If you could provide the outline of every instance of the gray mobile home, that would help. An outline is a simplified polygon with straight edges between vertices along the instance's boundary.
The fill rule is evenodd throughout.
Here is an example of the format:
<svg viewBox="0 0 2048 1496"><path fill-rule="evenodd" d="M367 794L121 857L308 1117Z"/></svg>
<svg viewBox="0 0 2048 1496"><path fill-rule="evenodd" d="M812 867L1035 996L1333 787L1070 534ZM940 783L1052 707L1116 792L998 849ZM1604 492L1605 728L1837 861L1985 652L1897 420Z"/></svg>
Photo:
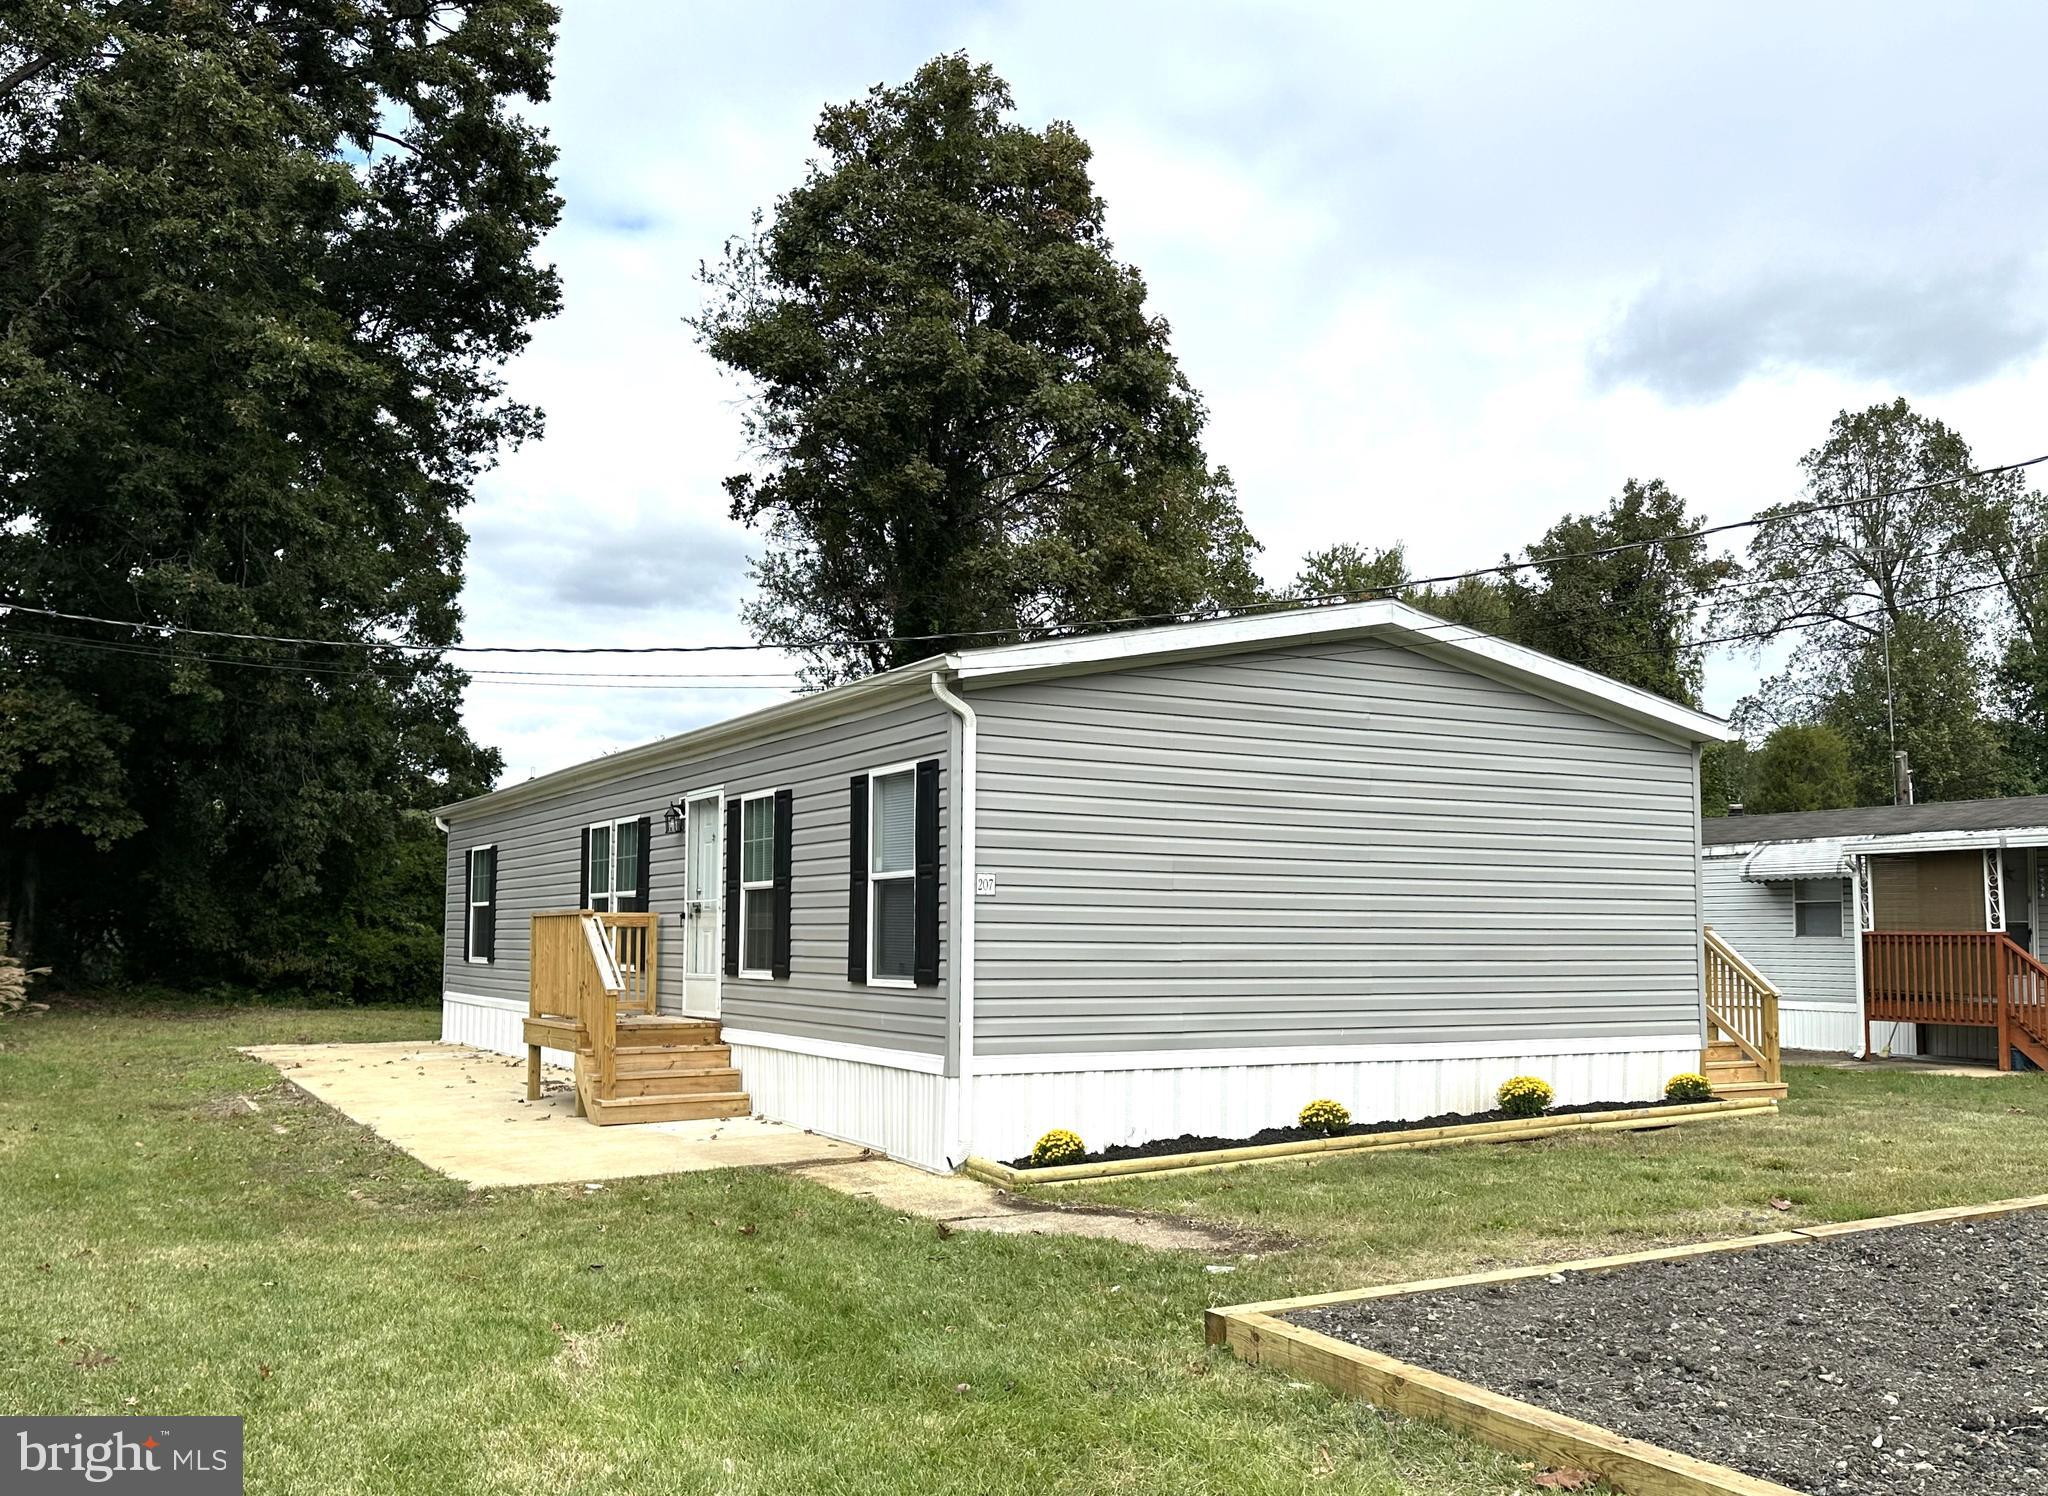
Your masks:
<svg viewBox="0 0 2048 1496"><path fill-rule="evenodd" d="M529 934L551 910L633 911L650 930L649 1005L713 1025L737 1075L728 1105L858 1142L934 1169L1025 1152L1045 1129L1068 1126L1095 1146L1194 1132L1233 1134L1287 1122L1313 1097L1340 1099L1361 1120L1482 1109L1507 1075L1541 1073L1566 1101L1651 1098L1672 1073L1699 1067L1704 1026L1697 750L1726 734L1714 718L1392 602L1369 602L959 652L602 758L444 808L449 866L443 1037L517 1054L529 1001Z"/></svg>

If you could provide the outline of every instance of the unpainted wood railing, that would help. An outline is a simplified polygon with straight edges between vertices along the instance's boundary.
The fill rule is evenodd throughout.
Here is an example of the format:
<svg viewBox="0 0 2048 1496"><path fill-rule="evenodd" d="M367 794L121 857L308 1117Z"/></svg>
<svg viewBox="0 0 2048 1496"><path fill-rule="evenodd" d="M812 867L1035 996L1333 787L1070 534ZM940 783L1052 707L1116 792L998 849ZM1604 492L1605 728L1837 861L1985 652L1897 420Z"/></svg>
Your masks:
<svg viewBox="0 0 2048 1496"><path fill-rule="evenodd" d="M2048 967L2001 931L1869 931L1864 933L1864 1003L1866 1026L1873 1021L1995 1028L2000 1069L2010 1068L2015 1044L2038 1063L2048 1055Z"/></svg>
<svg viewBox="0 0 2048 1496"><path fill-rule="evenodd" d="M595 1066L598 1095L611 1096L616 1078L616 1039L619 1012L653 1012L658 980L657 916L651 913L599 913L568 909L532 915L529 982L529 1018L573 1026L579 1066L586 1048Z"/></svg>
<svg viewBox="0 0 2048 1496"><path fill-rule="evenodd" d="M1765 1080L1774 1084L1782 1082L1778 989L1708 926L1704 928L1706 996L1709 1043L1720 1037L1734 1043L1759 1069Z"/></svg>

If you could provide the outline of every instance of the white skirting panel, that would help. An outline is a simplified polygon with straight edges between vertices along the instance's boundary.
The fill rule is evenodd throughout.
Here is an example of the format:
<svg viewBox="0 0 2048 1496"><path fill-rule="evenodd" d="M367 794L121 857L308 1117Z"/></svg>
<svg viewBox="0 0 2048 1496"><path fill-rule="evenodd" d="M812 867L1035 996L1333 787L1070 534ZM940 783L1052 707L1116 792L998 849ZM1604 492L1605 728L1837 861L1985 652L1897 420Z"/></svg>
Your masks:
<svg viewBox="0 0 2048 1496"><path fill-rule="evenodd" d="M949 1089L955 1082L939 1075L836 1057L734 1042L732 1056L757 1113L769 1119L875 1149L897 1159L937 1172L949 1172L960 1160L947 1157L946 1134Z"/></svg>
<svg viewBox="0 0 2048 1496"><path fill-rule="evenodd" d="M1046 1130L1058 1127L1077 1131L1090 1148L1139 1143L1188 1133L1232 1138L1295 1122L1301 1108L1311 1100L1327 1098L1342 1102L1358 1122L1489 1111L1499 1084L1515 1075L1532 1074L1550 1082L1561 1105L1607 1100L1644 1101L1658 1097L1670 1076L1699 1068L1700 1050L1661 1048L1610 1053L1392 1059L1160 1068L1130 1068L977 1075L972 1086L972 1153L1002 1161L1023 1156Z"/></svg>
<svg viewBox="0 0 2048 1496"><path fill-rule="evenodd" d="M1860 1010L1857 1006L1826 1003L1800 1003L1781 1000L1779 1010L1781 1048L1794 1048L1853 1055L1861 1046L1863 1039ZM1881 1046L1885 1036L1880 1032L1874 1037ZM1910 1033L1912 1025L1904 1025L1903 1032Z"/></svg>
<svg viewBox="0 0 2048 1496"><path fill-rule="evenodd" d="M527 1005L502 999L444 991L441 1042L465 1044L482 1050L523 1058L527 1052L522 1031ZM566 1051L543 1047L543 1063L564 1068L573 1068L573 1056Z"/></svg>

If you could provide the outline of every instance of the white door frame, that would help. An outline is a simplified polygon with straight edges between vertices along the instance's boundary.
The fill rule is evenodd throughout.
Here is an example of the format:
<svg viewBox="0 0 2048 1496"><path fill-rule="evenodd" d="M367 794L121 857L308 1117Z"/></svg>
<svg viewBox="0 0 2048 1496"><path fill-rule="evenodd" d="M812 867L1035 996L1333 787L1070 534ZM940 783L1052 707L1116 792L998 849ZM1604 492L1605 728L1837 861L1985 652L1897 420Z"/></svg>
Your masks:
<svg viewBox="0 0 2048 1496"><path fill-rule="evenodd" d="M721 786L695 791L685 797L685 884L683 904L683 1009L690 1016L718 1018L721 1005L723 917L724 798ZM709 813L713 848L707 877L708 888L698 887L697 838L700 834L699 816ZM709 921L709 933L702 946L709 952L708 971L694 970L701 921Z"/></svg>

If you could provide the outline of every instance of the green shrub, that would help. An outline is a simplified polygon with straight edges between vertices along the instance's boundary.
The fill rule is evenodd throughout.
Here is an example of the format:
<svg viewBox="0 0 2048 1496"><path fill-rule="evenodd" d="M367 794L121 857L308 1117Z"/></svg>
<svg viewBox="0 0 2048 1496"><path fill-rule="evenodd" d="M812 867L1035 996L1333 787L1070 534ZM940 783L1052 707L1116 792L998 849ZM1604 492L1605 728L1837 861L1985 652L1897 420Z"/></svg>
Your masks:
<svg viewBox="0 0 2048 1496"><path fill-rule="evenodd" d="M1500 1109L1512 1118L1532 1118L1542 1115L1554 1101L1554 1089L1546 1082L1534 1076L1517 1076L1502 1084L1495 1095Z"/></svg>
<svg viewBox="0 0 2048 1496"><path fill-rule="evenodd" d="M1328 1136L1349 1125L1351 1118L1347 1108L1334 1100L1318 1099L1310 1102L1299 1112L1298 1123L1304 1129Z"/></svg>
<svg viewBox="0 0 2048 1496"><path fill-rule="evenodd" d="M1082 1139L1070 1130L1056 1128L1045 1133L1035 1144L1031 1154L1031 1161L1034 1166L1053 1166L1074 1163L1082 1159L1087 1151Z"/></svg>
<svg viewBox="0 0 2048 1496"><path fill-rule="evenodd" d="M1711 1082L1703 1075L1691 1072L1676 1074L1668 1081L1664 1091L1665 1099L1676 1102L1704 1102L1712 1099L1714 1094Z"/></svg>

